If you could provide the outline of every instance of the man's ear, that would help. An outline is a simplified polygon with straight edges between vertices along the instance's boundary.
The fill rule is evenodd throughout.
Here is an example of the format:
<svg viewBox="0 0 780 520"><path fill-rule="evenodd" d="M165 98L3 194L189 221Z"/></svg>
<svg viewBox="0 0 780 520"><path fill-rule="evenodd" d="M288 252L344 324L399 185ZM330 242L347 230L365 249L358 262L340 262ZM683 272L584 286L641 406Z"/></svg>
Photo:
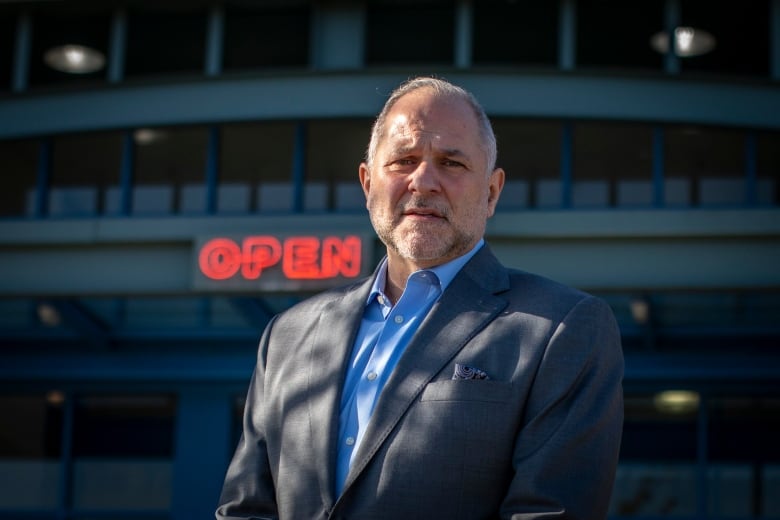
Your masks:
<svg viewBox="0 0 780 520"><path fill-rule="evenodd" d="M365 162L362 162L359 167L359 180L365 196L367 200L370 189L370 172L368 166Z"/></svg>
<svg viewBox="0 0 780 520"><path fill-rule="evenodd" d="M505 182L505 171L501 168L496 168L491 174L489 181L488 202L488 217L492 217L495 212L495 209Z"/></svg>

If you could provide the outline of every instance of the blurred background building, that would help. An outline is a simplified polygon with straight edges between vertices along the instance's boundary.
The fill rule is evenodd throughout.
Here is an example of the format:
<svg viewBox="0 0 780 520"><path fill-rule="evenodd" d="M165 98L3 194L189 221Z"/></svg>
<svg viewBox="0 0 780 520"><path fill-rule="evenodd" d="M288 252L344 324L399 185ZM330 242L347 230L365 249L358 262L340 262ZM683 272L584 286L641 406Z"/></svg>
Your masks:
<svg viewBox="0 0 780 520"><path fill-rule="evenodd" d="M373 118L394 85L415 74L437 74L473 90L493 119L499 143L499 163L510 175L487 238L505 264L546 275L602 296L612 305L621 325L626 361L626 423L611 518L749 519L780 518L780 46L780 0L532 0L148 1L2 0L0 4L0 518L105 520L123 518L187 520L210 517L238 434L240 414L260 332L270 316L313 292L371 271L382 253L368 222L356 176Z"/></svg>

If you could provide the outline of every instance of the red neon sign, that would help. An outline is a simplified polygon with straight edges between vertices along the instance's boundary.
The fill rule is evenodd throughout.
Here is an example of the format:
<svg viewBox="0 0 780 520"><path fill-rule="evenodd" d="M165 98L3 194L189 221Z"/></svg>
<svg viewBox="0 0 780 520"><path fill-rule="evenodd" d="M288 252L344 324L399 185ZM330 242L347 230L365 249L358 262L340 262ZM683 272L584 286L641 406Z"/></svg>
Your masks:
<svg viewBox="0 0 780 520"><path fill-rule="evenodd" d="M202 274L212 280L227 280L238 276L246 280L255 280L261 277L266 270L280 266L284 278L291 280L319 280L342 277L351 278L359 276L361 272L361 260L362 242L359 236L335 237L294 236L282 239L273 236L261 235L244 237L240 243L234 239L222 237L211 239L202 246L198 255L198 265Z"/></svg>

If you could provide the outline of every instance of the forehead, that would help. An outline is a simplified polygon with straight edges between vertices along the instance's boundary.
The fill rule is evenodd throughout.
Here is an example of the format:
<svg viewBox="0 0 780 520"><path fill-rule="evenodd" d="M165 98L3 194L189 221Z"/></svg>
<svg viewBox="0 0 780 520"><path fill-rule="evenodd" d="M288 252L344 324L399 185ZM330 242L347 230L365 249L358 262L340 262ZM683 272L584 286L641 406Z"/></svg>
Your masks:
<svg viewBox="0 0 780 520"><path fill-rule="evenodd" d="M455 146L465 152L478 149L480 145L480 138L478 122L472 108L465 100L457 98L437 96L429 90L422 89L410 93L399 99L387 114L383 141L393 146L411 146L419 144L428 144L432 146L449 148Z"/></svg>

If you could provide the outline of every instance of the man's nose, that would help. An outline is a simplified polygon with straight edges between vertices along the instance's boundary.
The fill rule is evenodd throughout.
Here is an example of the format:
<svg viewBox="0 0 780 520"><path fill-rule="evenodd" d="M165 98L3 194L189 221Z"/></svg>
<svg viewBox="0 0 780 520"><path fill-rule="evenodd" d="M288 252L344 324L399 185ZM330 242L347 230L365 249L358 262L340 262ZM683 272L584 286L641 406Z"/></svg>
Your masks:
<svg viewBox="0 0 780 520"><path fill-rule="evenodd" d="M440 184L439 173L434 163L427 161L422 161L412 174L409 184L409 190L416 192L435 192L440 190Z"/></svg>

